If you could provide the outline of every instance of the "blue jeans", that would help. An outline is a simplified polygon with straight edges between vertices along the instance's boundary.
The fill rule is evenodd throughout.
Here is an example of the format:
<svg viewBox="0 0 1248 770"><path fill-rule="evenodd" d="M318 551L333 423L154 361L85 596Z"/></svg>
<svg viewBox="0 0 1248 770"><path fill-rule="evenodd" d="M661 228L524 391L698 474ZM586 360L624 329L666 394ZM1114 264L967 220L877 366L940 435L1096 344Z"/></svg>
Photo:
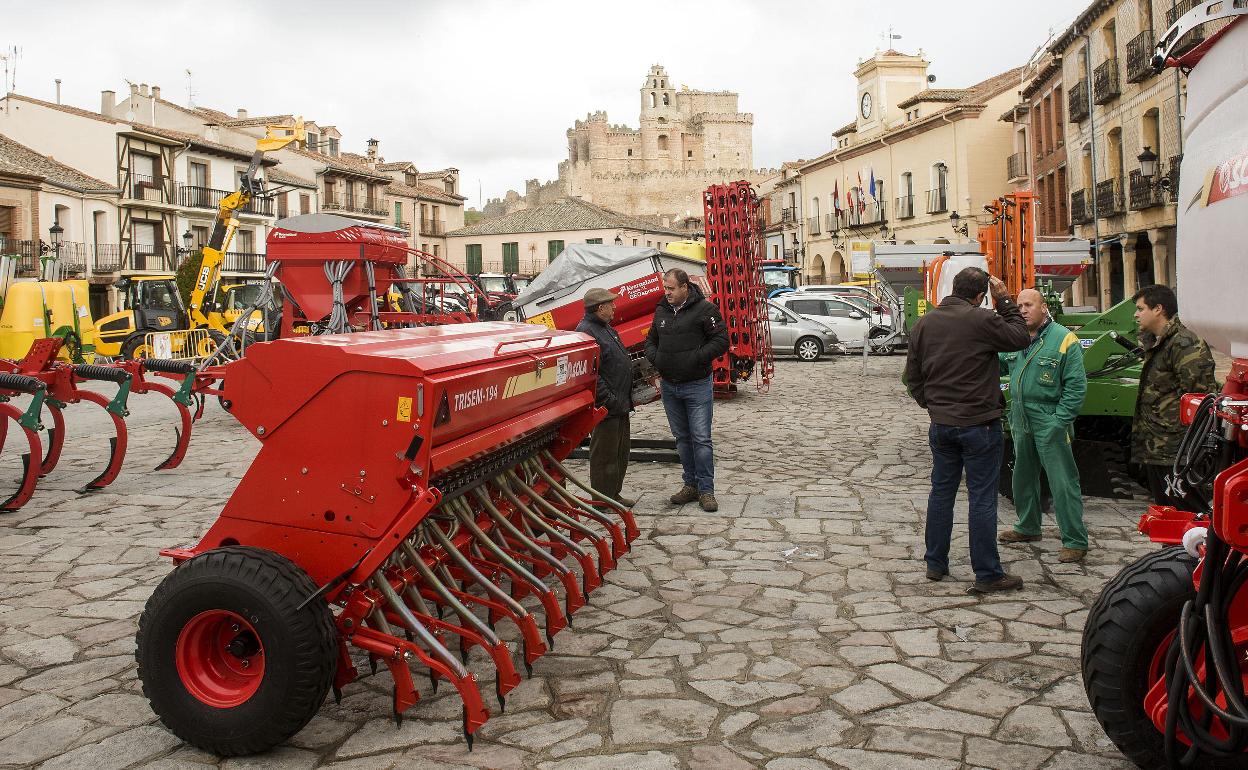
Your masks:
<svg viewBox="0 0 1248 770"><path fill-rule="evenodd" d="M677 449L683 467L683 484L697 488L700 493L714 492L714 464L711 432L713 403L713 390L712 377L700 380L677 384L661 381L661 395L670 428L675 438Z"/></svg>
<svg viewBox="0 0 1248 770"><path fill-rule="evenodd" d="M926 548L925 559L929 568L941 571L948 571L948 557L953 526L954 503L964 470L969 500L969 543L972 566L978 582L994 581L1004 575L997 547L997 491L1002 455L1003 437L1000 419L986 425L966 427L931 424L929 428L929 444L932 452L933 464L926 522Z"/></svg>

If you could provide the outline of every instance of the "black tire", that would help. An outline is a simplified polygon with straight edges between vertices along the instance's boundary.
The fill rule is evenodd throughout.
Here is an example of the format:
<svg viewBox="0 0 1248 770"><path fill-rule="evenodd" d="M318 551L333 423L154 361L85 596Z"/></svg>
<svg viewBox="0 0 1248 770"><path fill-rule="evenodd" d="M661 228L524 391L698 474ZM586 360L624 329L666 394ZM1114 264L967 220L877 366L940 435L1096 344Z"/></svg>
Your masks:
<svg viewBox="0 0 1248 770"><path fill-rule="evenodd" d="M143 691L163 724L181 739L200 749L222 757L256 754L280 744L301 730L318 711L331 686L335 672L337 635L329 607L320 597L301 609L296 608L317 589L309 577L293 562L268 550L231 545L210 551L181 564L161 582L148 601L139 623L136 658ZM189 691L176 665L175 650L182 630L204 613L223 610L242 616L254 629L262 649L264 670L257 690L236 706L221 708L210 705Z"/></svg>
<svg viewBox="0 0 1248 770"><path fill-rule="evenodd" d="M823 353L822 343L817 338L811 337L803 337L796 342L794 349L795 355L801 360L807 362L814 362L819 360Z"/></svg>
<svg viewBox="0 0 1248 770"><path fill-rule="evenodd" d="M1090 610L1083 633L1081 658L1083 679L1093 712L1109 737L1123 754L1143 768L1165 768L1164 737L1143 709L1145 698L1157 651L1176 629L1182 605L1196 593L1191 578L1198 561L1179 547L1170 547L1148 554L1127 567L1108 583Z"/></svg>
<svg viewBox="0 0 1248 770"><path fill-rule="evenodd" d="M147 347L143 334L135 334L128 338L122 345L120 355L123 360L129 360L144 359L150 357L150 352Z"/></svg>

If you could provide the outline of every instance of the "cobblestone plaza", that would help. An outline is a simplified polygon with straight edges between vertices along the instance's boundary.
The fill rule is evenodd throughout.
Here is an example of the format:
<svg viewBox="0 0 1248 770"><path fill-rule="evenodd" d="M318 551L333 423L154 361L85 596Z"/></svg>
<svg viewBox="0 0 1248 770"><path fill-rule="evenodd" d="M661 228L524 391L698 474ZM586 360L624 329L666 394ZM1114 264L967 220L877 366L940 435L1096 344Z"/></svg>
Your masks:
<svg viewBox="0 0 1248 770"><path fill-rule="evenodd" d="M642 537L524 682L481 730L471 754L460 736L460 701L450 686L434 694L423 676L422 699L398 728L390 716L391 679L384 667L346 688L341 705L329 699L309 726L274 753L226 762L184 746L155 720L135 676L134 635L144 601L171 566L156 551L193 542L210 525L257 449L257 443L214 403L196 427L188 460L174 472L151 473L172 442L172 425L157 399L134 399L130 450L122 477L107 491L84 497L74 492L106 456L106 437L75 420L65 459L22 511L0 515L0 765L82 768L166 767L503 768L688 768L796 770L831 768L1128 768L1092 717L1079 675L1079 641L1087 609L1107 579L1153 546L1134 531L1142 501L1088 499L1086 515L1092 550L1082 564L1058 564L1059 543L1050 517L1043 542L1001 548L1007 570L1027 580L1023 591L980 598L965 593L973 578L966 546L964 493L960 498L951 578L936 584L923 579L922 530L930 466L926 415L908 399L899 381L903 358L878 358L835 358L814 364L781 361L771 391L715 404L718 513L667 507L665 498L681 486L678 465L633 465L624 492L637 494ZM667 437L662 409L652 404L633 416L634 437ZM494 670L477 649L470 663L486 693ZM1001 499L1002 527L1014 517L1008 501Z"/></svg>

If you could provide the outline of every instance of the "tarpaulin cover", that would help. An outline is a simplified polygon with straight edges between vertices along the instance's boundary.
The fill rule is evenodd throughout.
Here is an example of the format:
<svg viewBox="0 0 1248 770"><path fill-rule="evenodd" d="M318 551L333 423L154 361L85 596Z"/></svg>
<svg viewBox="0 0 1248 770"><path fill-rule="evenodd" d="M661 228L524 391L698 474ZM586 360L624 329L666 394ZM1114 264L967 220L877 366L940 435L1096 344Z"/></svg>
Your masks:
<svg viewBox="0 0 1248 770"><path fill-rule="evenodd" d="M560 296L574 291L581 283L624 266L649 259L661 253L653 247L611 246L596 244L574 244L567 247L512 303L517 308L538 299Z"/></svg>

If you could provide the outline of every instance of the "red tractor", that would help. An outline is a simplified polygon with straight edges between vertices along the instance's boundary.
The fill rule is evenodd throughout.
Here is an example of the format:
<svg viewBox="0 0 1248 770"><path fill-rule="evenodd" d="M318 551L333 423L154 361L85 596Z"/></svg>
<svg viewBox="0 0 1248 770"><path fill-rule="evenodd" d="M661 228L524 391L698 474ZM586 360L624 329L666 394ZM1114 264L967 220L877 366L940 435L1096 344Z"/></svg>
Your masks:
<svg viewBox="0 0 1248 770"><path fill-rule="evenodd" d="M1143 557L1111 580L1091 609L1083 632L1082 675L1094 714L1119 749L1141 767L1248 767L1248 570L1248 340L1248 317L1242 307L1248 292L1248 272L1241 260L1248 229L1248 62L1248 4L1241 3L1206 2L1178 20L1162 38L1154 62L1189 71L1182 170L1178 192L1178 278L1183 290L1183 321L1214 348L1232 356L1232 368L1221 393L1184 395L1178 408L1188 428L1168 481L1171 495L1185 499L1185 510L1154 505L1140 520L1139 531L1167 547ZM1183 45L1201 25L1213 22L1224 25L1184 52Z"/></svg>

